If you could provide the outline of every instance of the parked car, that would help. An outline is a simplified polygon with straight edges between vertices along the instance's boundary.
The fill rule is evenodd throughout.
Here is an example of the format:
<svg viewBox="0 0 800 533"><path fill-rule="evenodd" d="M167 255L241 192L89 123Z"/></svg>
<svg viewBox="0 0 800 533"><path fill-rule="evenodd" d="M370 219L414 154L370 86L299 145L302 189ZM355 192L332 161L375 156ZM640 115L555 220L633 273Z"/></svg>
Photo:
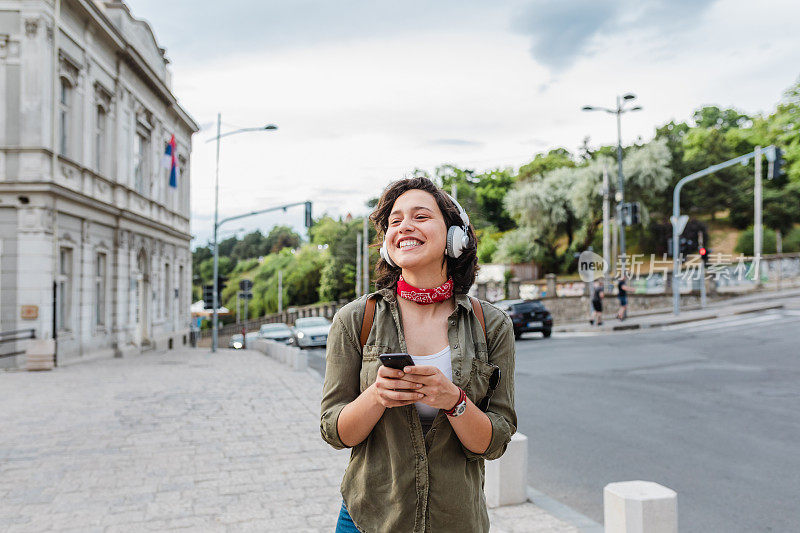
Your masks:
<svg viewBox="0 0 800 533"><path fill-rule="evenodd" d="M541 332L546 338L551 336L553 324L552 316L541 301L537 300L504 300L495 303L496 306L507 313L512 320L515 338L519 339L524 332Z"/></svg>
<svg viewBox="0 0 800 533"><path fill-rule="evenodd" d="M228 348L235 349L242 349L244 346L244 338L242 334L232 334L229 340Z"/></svg>
<svg viewBox="0 0 800 533"><path fill-rule="evenodd" d="M325 346L327 342L328 333L332 323L327 319L323 317L306 317L296 319L295 324L293 328L297 346L302 348L320 346Z"/></svg>
<svg viewBox="0 0 800 533"><path fill-rule="evenodd" d="M286 323L270 323L266 324L262 324L257 335L263 339L267 339L288 344L292 344L295 342L293 330Z"/></svg>

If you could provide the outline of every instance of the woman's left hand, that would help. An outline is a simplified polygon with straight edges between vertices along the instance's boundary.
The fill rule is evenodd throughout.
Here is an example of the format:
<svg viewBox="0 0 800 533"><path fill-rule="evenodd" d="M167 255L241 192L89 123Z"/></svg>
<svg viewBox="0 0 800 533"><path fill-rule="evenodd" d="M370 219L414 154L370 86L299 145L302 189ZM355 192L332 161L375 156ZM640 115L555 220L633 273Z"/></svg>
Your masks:
<svg viewBox="0 0 800 533"><path fill-rule="evenodd" d="M403 371L405 373L404 380L422 384L422 387L416 391L425 395L419 402L432 407L440 409L449 410L454 407L460 396L460 389L435 366L410 366L404 368Z"/></svg>

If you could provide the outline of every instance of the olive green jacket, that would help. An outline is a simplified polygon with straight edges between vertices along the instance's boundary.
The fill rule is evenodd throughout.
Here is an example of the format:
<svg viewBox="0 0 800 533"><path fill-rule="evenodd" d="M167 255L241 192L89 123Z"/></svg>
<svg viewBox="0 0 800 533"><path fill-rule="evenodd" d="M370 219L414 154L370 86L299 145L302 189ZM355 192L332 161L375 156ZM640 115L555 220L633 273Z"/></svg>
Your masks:
<svg viewBox="0 0 800 533"><path fill-rule="evenodd" d="M515 340L511 321L505 313L487 302L482 302L486 326L486 337L466 295L456 295L456 308L448 319L448 337L451 350L453 382L464 390L471 401L476 404L487 394L490 376L496 366L501 369L501 380L491 399L487 413L492 425L492 439L484 454L474 454L463 446L441 410L425 437L414 405L387 409L366 439L352 448L350 461L341 486L343 498L354 523L363 532L421 533L426 532L489 532L489 523L484 493L484 459L497 459L503 454L516 428L517 421L514 405ZM393 290L384 289L372 294L377 297L374 323L361 355L359 340L366 299L362 297L340 309L334 317L327 341L326 369L321 406L321 431L323 439L337 449L345 448L338 434L337 423L341 410L375 382L380 362L377 356L382 353L407 352L399 307Z"/></svg>

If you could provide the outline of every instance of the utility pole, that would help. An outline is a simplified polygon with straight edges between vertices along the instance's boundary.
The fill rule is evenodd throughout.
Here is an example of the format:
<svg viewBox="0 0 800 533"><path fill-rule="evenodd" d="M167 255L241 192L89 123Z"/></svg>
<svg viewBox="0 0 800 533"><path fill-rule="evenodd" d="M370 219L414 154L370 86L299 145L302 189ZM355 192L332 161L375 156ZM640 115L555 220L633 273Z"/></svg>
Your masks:
<svg viewBox="0 0 800 533"><path fill-rule="evenodd" d="M609 183L608 168L604 164L603 173L603 203L602 207L603 225L603 256L606 261L603 274L607 285L609 277L609 269L611 266L611 259L610 255L611 251L610 218L610 198Z"/></svg>
<svg viewBox="0 0 800 533"><path fill-rule="evenodd" d="M615 220L612 222L610 222L610 230L612 242L612 248L610 265L612 274L617 271L618 244L618 234L617 230L618 222L619 221Z"/></svg>
<svg viewBox="0 0 800 533"><path fill-rule="evenodd" d="M624 202L624 186L622 160L621 133L622 98L617 95L617 110L616 114L618 139L617 152L618 174L618 182L616 195L617 207L616 205L619 231L619 243L620 255L622 258L622 266L621 271L624 275L626 271L626 259L625 221L622 218L622 206Z"/></svg>
<svg viewBox="0 0 800 533"><path fill-rule="evenodd" d="M356 271L355 290L355 294L356 298L360 297L363 294L361 289L362 281L362 237L361 233L356 233Z"/></svg>
<svg viewBox="0 0 800 533"><path fill-rule="evenodd" d="M240 324L240 303L239 292L237 292L236 297L236 324Z"/></svg>
<svg viewBox="0 0 800 533"><path fill-rule="evenodd" d="M270 124L262 127L250 128L244 128L229 132L224 135L221 134L221 113L218 113L217 130L217 136L205 142L216 141L216 160L215 183L215 204L214 217L213 240L214 255L213 258L213 285L214 289L212 319L212 345L211 349L212 353L216 352L218 347L218 309L219 305L218 296L218 265L219 261L218 242L218 231L221 224L225 222L240 218L247 215L226 218L219 222L218 210L219 190L219 167L220 141L223 136L228 136L246 132L265 130L276 130L277 126Z"/></svg>
<svg viewBox="0 0 800 533"><path fill-rule="evenodd" d="M754 274L757 288L761 286L760 263L762 252L763 235L762 218L762 171L761 166L762 154L762 150L760 146L755 146L755 172L754 211L755 215L754 226Z"/></svg>
<svg viewBox="0 0 800 533"><path fill-rule="evenodd" d="M215 195L214 226L213 236L214 244L213 269L213 296L212 300L213 304L212 317L212 345L211 349L212 353L216 352L218 347L218 309L219 305L218 298L218 276L219 272L218 267L219 258L218 247L218 230L219 226L218 221L219 177L219 160L220 146L221 124L221 113L218 113L216 147Z"/></svg>
<svg viewBox="0 0 800 533"><path fill-rule="evenodd" d="M363 246L362 259L362 285L363 293L367 295L370 291L369 254L369 219L366 215L363 220L363 233L362 242Z"/></svg>

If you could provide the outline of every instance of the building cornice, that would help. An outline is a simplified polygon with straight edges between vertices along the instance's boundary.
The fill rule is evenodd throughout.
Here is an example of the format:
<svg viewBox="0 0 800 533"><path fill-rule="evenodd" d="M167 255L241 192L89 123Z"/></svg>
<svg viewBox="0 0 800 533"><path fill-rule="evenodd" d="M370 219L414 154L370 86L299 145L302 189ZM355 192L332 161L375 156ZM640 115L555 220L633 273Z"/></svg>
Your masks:
<svg viewBox="0 0 800 533"><path fill-rule="evenodd" d="M180 239L191 240L191 234L182 232L172 227L148 218L85 195L64 186L50 182L25 181L27 182L0 183L0 194L41 193L51 194L58 198L63 198L109 215L138 223Z"/></svg>
<svg viewBox="0 0 800 533"><path fill-rule="evenodd" d="M155 93L189 128L193 132L199 131L199 126L193 118L180 105L163 79L156 74L151 67L143 58L136 48L129 43L122 33L92 0L68 0L83 11L104 33L114 44L117 48L116 53L131 66L136 73L140 75Z"/></svg>

